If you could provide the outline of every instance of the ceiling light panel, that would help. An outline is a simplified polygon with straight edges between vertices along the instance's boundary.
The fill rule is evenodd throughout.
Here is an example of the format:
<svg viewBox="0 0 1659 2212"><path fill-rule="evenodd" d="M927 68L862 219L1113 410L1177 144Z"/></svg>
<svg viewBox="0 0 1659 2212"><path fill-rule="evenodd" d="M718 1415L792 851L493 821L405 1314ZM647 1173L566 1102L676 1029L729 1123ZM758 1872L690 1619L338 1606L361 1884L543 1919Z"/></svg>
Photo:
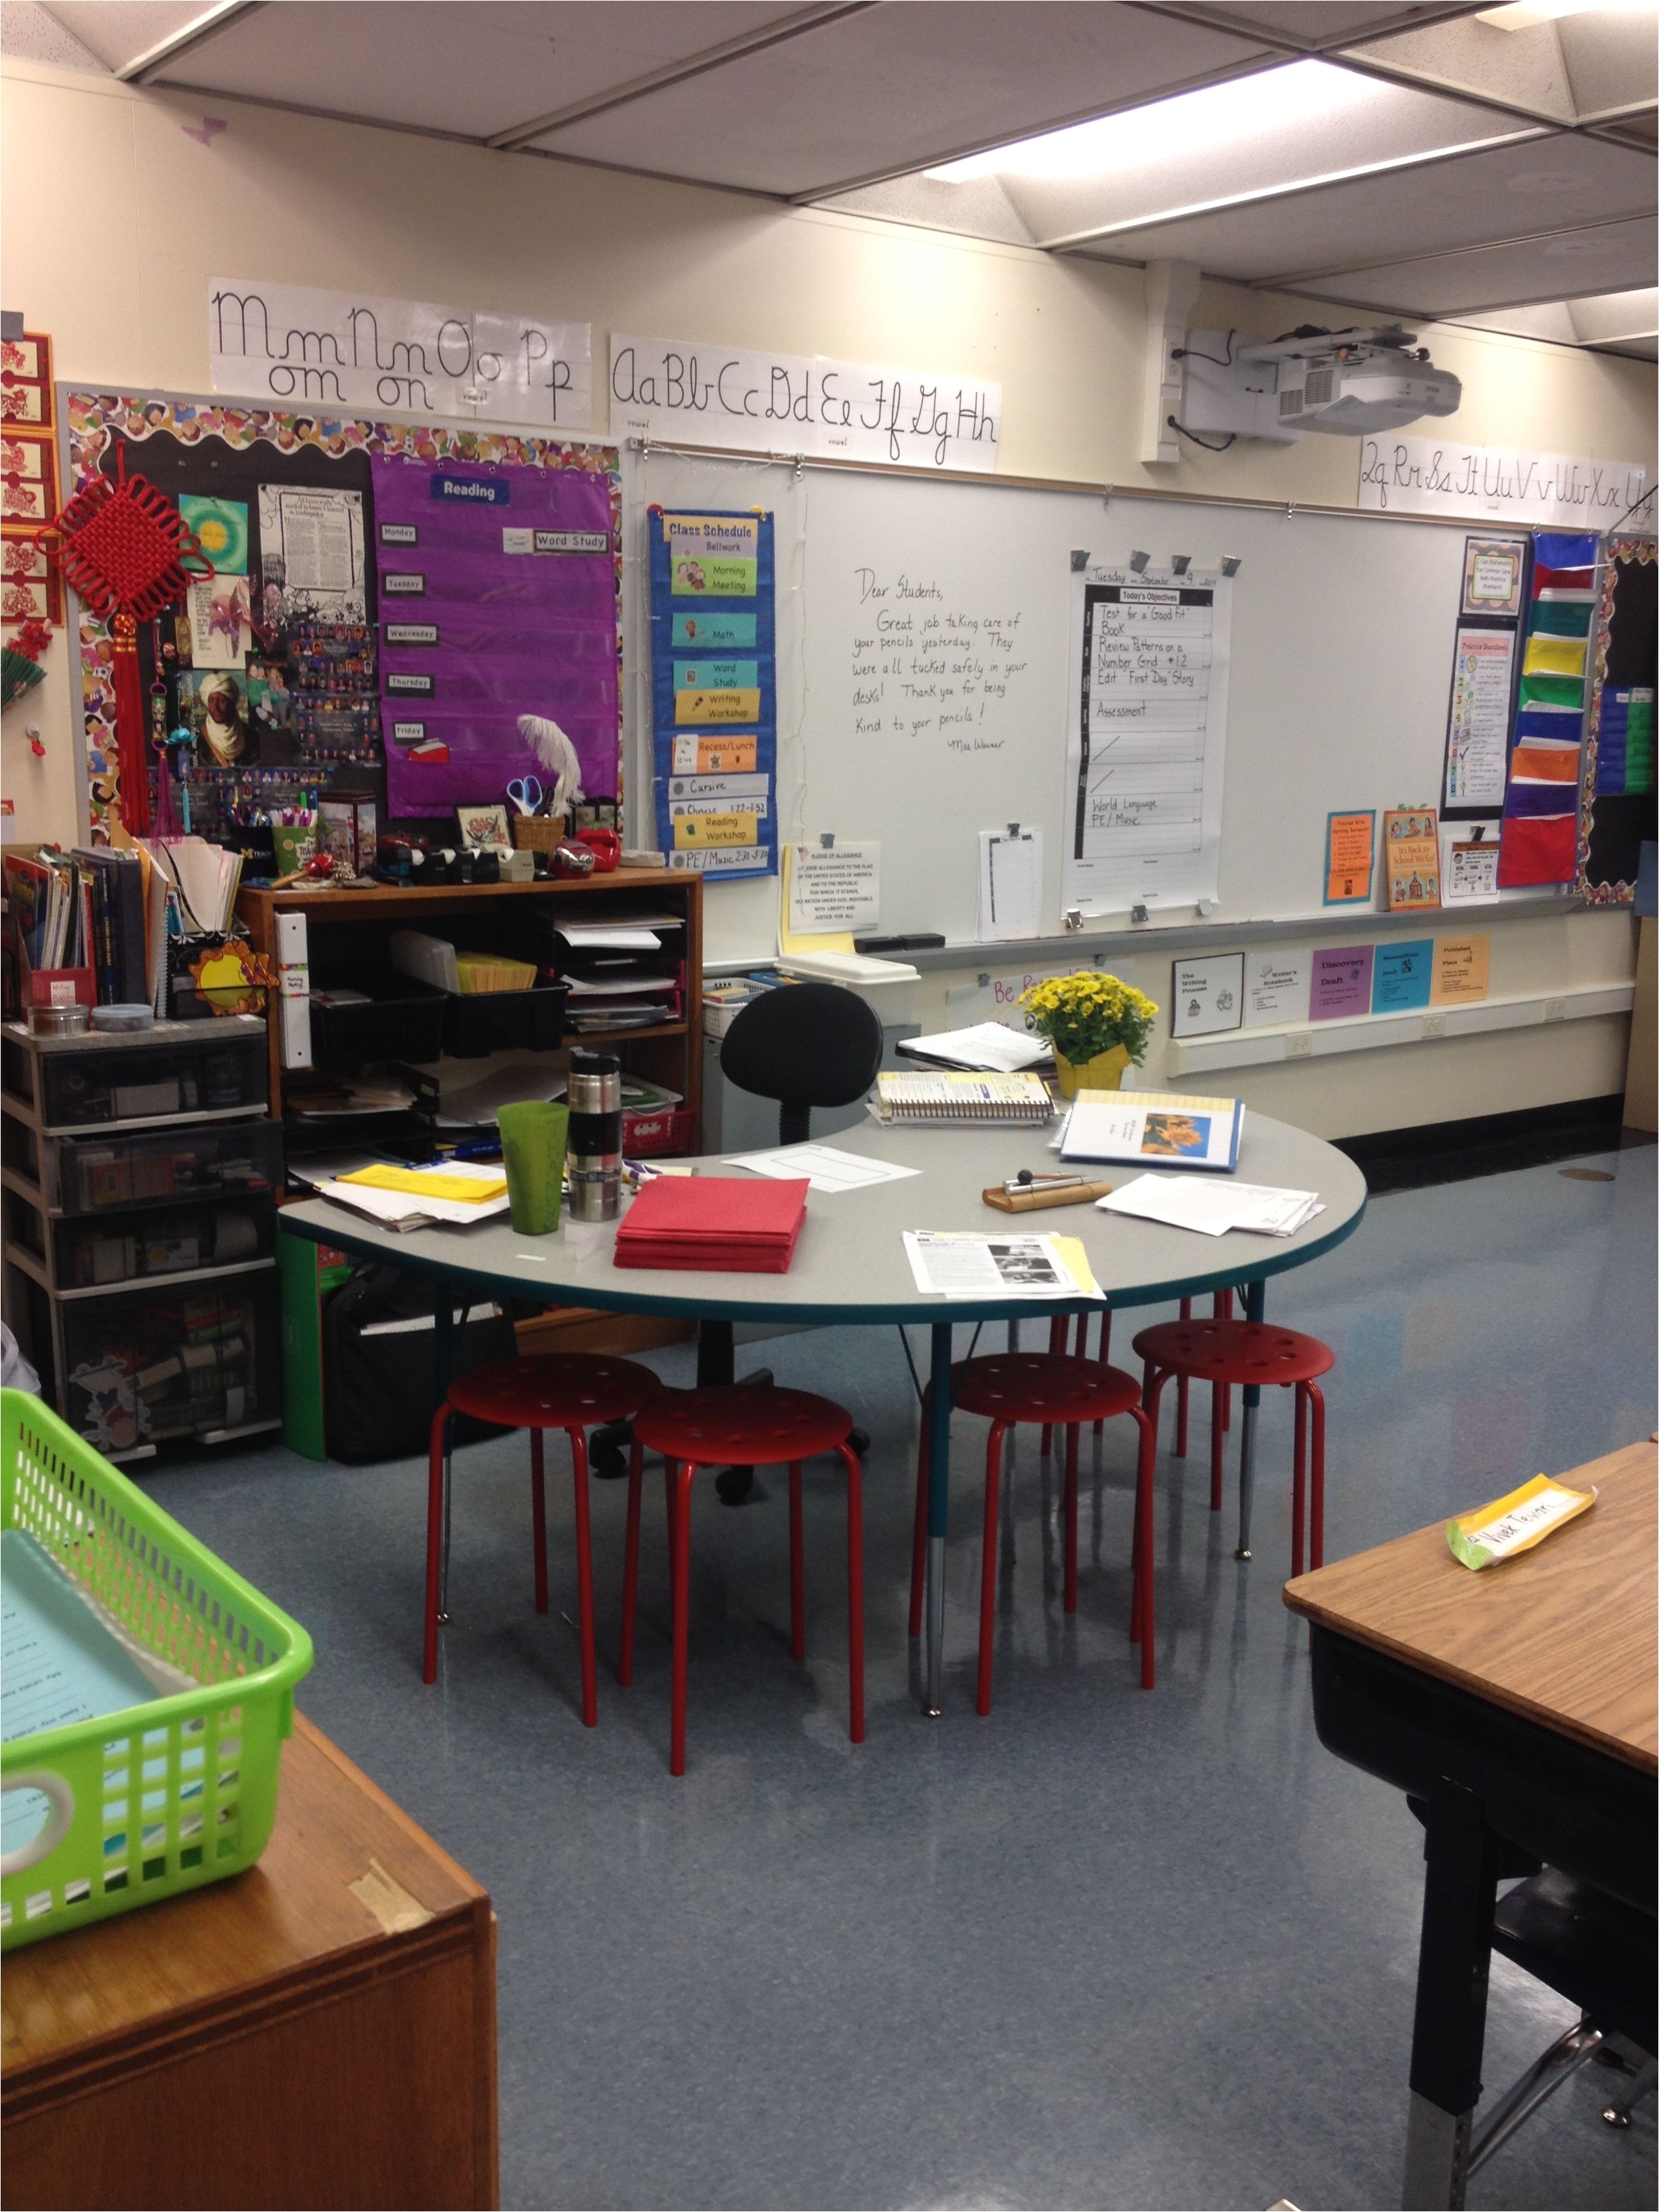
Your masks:
<svg viewBox="0 0 1659 2212"><path fill-rule="evenodd" d="M1489 246L1466 252L1436 256L1319 279L1318 294L1323 299L1414 317L1455 317L1473 312L1640 288L1651 279L1658 240L1653 218L1640 218L1556 238Z"/></svg>
<svg viewBox="0 0 1659 2212"><path fill-rule="evenodd" d="M631 0L631 4L581 4L581 0L469 0L468 5L442 5L442 0L285 0L252 12L179 64L179 79L206 90L482 138L581 100L796 13L795 7L745 0Z"/></svg>
<svg viewBox="0 0 1659 2212"><path fill-rule="evenodd" d="M1213 276L1301 289L1324 272L1516 238L1607 219L1652 213L1656 203L1653 163L1634 150L1559 133L1331 185L1265 204L1249 203L1182 222L1116 234L1101 245L1115 258L1194 260Z"/></svg>
<svg viewBox="0 0 1659 2212"><path fill-rule="evenodd" d="M1659 289L1650 287L1624 293L1592 296L1571 302L1569 315L1580 343L1613 343L1631 338L1659 337Z"/></svg>
<svg viewBox="0 0 1659 2212"><path fill-rule="evenodd" d="M1040 130L1056 121L1189 84L1268 58L1254 42L1127 6L1077 6L1066 0L1023 0L1023 4L929 0L929 5L880 6L826 22L795 39L735 58L682 86L669 86L536 139L538 149L592 161L798 197L817 197L872 178L922 167L966 149Z"/></svg>
<svg viewBox="0 0 1659 2212"><path fill-rule="evenodd" d="M1214 208L1514 137L1526 128L1492 112L1384 82L1318 61L1301 60L1005 149L997 158L998 172L1011 200L1036 237L1048 244L1074 243Z"/></svg>

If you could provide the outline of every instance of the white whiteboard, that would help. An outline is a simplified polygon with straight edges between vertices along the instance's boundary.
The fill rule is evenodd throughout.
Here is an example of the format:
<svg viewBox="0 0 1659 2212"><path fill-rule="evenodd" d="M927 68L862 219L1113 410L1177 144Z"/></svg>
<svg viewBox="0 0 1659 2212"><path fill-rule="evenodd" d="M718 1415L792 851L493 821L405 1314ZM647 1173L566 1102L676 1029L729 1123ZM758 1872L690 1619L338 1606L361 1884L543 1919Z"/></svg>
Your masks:
<svg viewBox="0 0 1659 2212"><path fill-rule="evenodd" d="M655 452L631 467L630 767L636 796L649 790L648 682L644 654L643 509L647 504L769 509L776 516L779 837L880 840L882 932L939 931L953 944L976 940L977 833L1018 821L1045 832L1044 934L1060 933L1060 869L1066 809L1066 736L1071 551L1117 565L1139 547L1160 567L1178 552L1202 568L1237 554L1218 907L1206 926L1320 915L1326 817L1330 811L1438 802L1464 535L1442 526L1092 495L710 460ZM708 959L765 958L776 951L777 884L772 878L706 887ZM874 619L891 612L941 618L938 630L899 633ZM947 665L943 678L889 667L923 655ZM1199 919L1190 908L1158 915L1166 927ZM957 686L951 699L923 696L933 682Z"/></svg>

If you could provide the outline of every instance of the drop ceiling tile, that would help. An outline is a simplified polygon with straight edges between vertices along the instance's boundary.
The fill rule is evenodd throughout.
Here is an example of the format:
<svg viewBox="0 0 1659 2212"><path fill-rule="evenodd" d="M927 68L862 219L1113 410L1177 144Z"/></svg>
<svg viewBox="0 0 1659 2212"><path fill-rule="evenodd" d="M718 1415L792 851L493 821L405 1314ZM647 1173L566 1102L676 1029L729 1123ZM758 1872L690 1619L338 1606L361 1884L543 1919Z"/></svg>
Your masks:
<svg viewBox="0 0 1659 2212"><path fill-rule="evenodd" d="M1584 344L1619 343L1629 339L1659 337L1659 289L1650 287L1628 292L1594 296L1573 301L1568 311L1577 339Z"/></svg>
<svg viewBox="0 0 1659 2212"><path fill-rule="evenodd" d="M1255 26L1276 37L1291 40L1311 49L1430 20L1446 12L1445 7L1434 5L1362 4L1362 0L1208 0L1208 3L1179 7L1175 11L1198 19Z"/></svg>
<svg viewBox="0 0 1659 2212"><path fill-rule="evenodd" d="M1001 179L1013 204L1039 241L1054 244L1115 234L1313 183L1513 137L1529 128L1488 110L1370 78L1316 60L1298 60L1162 110L1148 107L1121 119L1096 175L1046 179L1004 171Z"/></svg>
<svg viewBox="0 0 1659 2212"><path fill-rule="evenodd" d="M1340 183L1266 203L1255 201L1174 223L1149 226L1101 241L1113 258L1195 260L1209 275L1243 282L1305 281L1320 272L1521 236L1609 218L1648 214L1656 204L1653 163L1634 150L1571 135L1557 134Z"/></svg>
<svg viewBox="0 0 1659 2212"><path fill-rule="evenodd" d="M932 0L926 5L884 6L828 21L795 39L735 59L681 86L667 87L535 140L538 149L667 174L793 196L813 196L882 174L914 168L1209 78L1265 58L1250 40L1125 6L1079 6L1053 0Z"/></svg>
<svg viewBox="0 0 1659 2212"><path fill-rule="evenodd" d="M1606 225L1560 238L1483 247L1462 253L1442 254L1318 279L1319 297L1415 317L1455 317L1474 311L1640 288L1651 279L1659 236L1651 217Z"/></svg>
<svg viewBox="0 0 1659 2212"><path fill-rule="evenodd" d="M1575 116L1573 91L1554 22L1547 21L1512 32L1483 22L1476 16L1466 16L1345 46L1340 51L1448 88L1489 95L1564 122Z"/></svg>
<svg viewBox="0 0 1659 2212"><path fill-rule="evenodd" d="M1577 115L1583 117L1629 106L1659 97L1659 54L1651 14L1644 11L1620 12L1596 10L1557 21L1554 27L1564 56Z"/></svg>
<svg viewBox="0 0 1659 2212"><path fill-rule="evenodd" d="M180 31L207 11L208 0L56 0L46 10L112 70L118 71L143 53Z"/></svg>
<svg viewBox="0 0 1659 2212"><path fill-rule="evenodd" d="M484 138L570 106L796 13L794 7L743 0L484 0L452 6L440 0L285 0L234 19L227 29L180 59L176 76L193 88Z"/></svg>

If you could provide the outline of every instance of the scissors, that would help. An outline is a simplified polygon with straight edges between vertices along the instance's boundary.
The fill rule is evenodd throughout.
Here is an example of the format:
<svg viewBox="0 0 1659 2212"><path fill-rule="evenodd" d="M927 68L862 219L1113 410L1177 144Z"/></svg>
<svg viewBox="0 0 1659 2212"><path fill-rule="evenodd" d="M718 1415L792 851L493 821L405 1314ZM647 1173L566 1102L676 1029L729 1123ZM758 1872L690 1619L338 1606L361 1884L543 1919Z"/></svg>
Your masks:
<svg viewBox="0 0 1659 2212"><path fill-rule="evenodd" d="M507 796L521 816L532 816L540 813L545 794L538 779L532 775L510 781L507 787Z"/></svg>

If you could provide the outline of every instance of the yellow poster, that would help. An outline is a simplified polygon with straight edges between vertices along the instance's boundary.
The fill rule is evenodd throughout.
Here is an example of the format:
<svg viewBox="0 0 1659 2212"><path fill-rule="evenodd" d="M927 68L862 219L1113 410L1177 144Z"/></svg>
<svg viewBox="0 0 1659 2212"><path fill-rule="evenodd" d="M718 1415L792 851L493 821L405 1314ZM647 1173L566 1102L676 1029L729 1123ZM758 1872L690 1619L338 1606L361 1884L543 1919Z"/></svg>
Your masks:
<svg viewBox="0 0 1659 2212"><path fill-rule="evenodd" d="M681 851L752 846L757 843L757 815L746 811L677 815L673 821L675 848Z"/></svg>
<svg viewBox="0 0 1659 2212"><path fill-rule="evenodd" d="M1488 995L1491 947L1491 936L1484 935L1440 939L1436 941L1431 1002L1435 1006L1483 1001Z"/></svg>
<svg viewBox="0 0 1659 2212"><path fill-rule="evenodd" d="M757 688L677 692L674 696L676 725L730 724L757 723L761 718L761 690Z"/></svg>

